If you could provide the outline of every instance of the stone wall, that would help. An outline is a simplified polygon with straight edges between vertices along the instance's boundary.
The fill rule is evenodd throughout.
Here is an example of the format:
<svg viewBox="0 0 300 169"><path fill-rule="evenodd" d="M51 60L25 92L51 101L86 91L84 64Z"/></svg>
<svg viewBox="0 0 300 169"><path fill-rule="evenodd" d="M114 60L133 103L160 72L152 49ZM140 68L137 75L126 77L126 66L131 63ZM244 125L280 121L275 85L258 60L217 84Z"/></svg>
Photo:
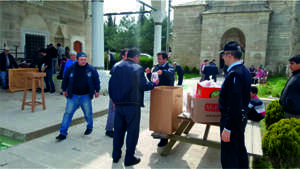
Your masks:
<svg viewBox="0 0 300 169"><path fill-rule="evenodd" d="M25 40L25 33L45 35L46 39L46 44L50 43L57 44L57 38L63 38L64 46L69 46L72 50L73 46L73 42L77 39L83 43L83 50L90 54L90 47L86 48L90 43L90 30L91 26L88 14L88 6L84 5L84 2L80 1L53 1L31 2L21 2L15 1L5 2L1 1L0 4L0 14L1 24L0 31L0 48L4 47L2 41L6 41L9 48L14 48L14 46L19 46L19 50L24 51Z"/></svg>

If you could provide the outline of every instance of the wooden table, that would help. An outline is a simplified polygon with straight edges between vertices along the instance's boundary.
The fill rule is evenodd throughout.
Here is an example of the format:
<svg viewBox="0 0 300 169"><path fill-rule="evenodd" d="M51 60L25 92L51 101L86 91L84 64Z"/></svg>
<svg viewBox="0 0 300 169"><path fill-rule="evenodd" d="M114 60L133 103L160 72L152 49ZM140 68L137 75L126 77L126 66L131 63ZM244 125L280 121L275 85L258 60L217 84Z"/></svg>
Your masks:
<svg viewBox="0 0 300 169"><path fill-rule="evenodd" d="M181 114L177 117L182 120L181 121L180 125L179 123L179 128L176 130L174 134L169 135L169 137L167 137L171 140L169 142L160 154L160 155L165 156L167 156L177 141L182 142L199 145L211 147L216 148L220 148L221 146L220 142L212 141L207 139L211 125L219 126L219 123L212 123L206 124L206 126L204 134L202 139L192 137L187 135L195 124L195 122L189 118L184 116ZM246 127L245 136L245 142L248 153L248 155L255 156L262 156L261 140L261 136L259 124L251 121L248 121L248 123ZM181 134L186 134L185 136Z"/></svg>
<svg viewBox="0 0 300 169"><path fill-rule="evenodd" d="M25 105L33 106L32 107L32 112L34 112L35 106L39 105L43 105L42 106L45 111L46 107L45 103L44 84L43 77L47 76L46 75L46 73L34 72L27 72L23 74L23 75L25 79L25 86L23 99L22 106L22 110L24 110ZM41 89L42 100L40 101L36 101L36 89L39 88ZM31 90L30 89L32 90L32 100L30 101L26 101L27 94L27 90Z"/></svg>

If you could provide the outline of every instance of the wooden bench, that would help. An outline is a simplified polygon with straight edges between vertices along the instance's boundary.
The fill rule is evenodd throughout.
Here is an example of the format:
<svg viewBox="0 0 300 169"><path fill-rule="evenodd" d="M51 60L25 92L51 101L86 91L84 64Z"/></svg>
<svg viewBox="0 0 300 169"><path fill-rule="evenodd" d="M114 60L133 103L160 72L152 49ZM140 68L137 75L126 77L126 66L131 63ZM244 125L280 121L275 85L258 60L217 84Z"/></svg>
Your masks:
<svg viewBox="0 0 300 169"><path fill-rule="evenodd" d="M167 156L177 141L205 146L216 148L220 148L221 147L220 142L212 141L207 139L211 125L216 125L216 126L220 125L218 123L214 123L206 124L205 133L204 131L203 137L202 139L196 138L191 137L186 134L188 134L192 128L195 124L191 119L180 114L177 118L181 119L181 123L179 124L179 128L176 130L174 134L170 135L169 136L170 141L169 142L160 154L160 155L165 156ZM248 121L247 127L246 128L245 137L246 147L249 155L254 156L262 156L261 142L261 138L259 124L257 123ZM183 133L187 135L185 135L182 135Z"/></svg>

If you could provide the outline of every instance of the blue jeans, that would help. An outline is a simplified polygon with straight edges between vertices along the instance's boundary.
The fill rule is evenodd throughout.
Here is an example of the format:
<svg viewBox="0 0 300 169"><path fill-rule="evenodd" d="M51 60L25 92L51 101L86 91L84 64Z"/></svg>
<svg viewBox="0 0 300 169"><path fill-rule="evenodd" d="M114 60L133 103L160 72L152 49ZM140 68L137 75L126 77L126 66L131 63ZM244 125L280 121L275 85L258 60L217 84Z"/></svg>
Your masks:
<svg viewBox="0 0 300 169"><path fill-rule="evenodd" d="M56 62L57 62L57 58L52 58L52 70L53 74L56 74L56 70L57 72L56 67L57 67Z"/></svg>
<svg viewBox="0 0 300 169"><path fill-rule="evenodd" d="M108 131L113 131L114 129L114 124L115 108L113 107L113 103L111 99L110 98L109 106L109 110L107 118L106 126L105 130Z"/></svg>
<svg viewBox="0 0 300 169"><path fill-rule="evenodd" d="M84 114L85 119L87 123L87 129L93 129L93 119L92 104L89 94L83 95L77 95L73 94L72 97L73 98L67 98L67 102L66 106L65 111L60 129L60 134L67 136L68 133L67 132L75 112L79 107L80 106Z"/></svg>
<svg viewBox="0 0 300 169"><path fill-rule="evenodd" d="M0 77L2 88L4 88L8 87L7 80L6 81L8 73L7 71L0 71Z"/></svg>
<svg viewBox="0 0 300 169"><path fill-rule="evenodd" d="M46 76L44 78L45 83L46 87L45 91L46 90L47 90L51 92L55 92L55 87L52 76L52 70L50 69L46 69L45 74L46 72Z"/></svg>

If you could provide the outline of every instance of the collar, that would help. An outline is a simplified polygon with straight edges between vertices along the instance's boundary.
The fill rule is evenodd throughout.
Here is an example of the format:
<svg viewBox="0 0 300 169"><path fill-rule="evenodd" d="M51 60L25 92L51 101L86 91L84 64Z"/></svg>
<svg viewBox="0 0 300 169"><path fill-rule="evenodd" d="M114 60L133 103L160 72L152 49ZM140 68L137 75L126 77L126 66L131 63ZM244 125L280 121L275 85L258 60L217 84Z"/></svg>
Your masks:
<svg viewBox="0 0 300 169"><path fill-rule="evenodd" d="M227 72L229 72L232 68L233 67L237 65L241 65L243 63L241 61L237 61L235 62L228 67Z"/></svg>
<svg viewBox="0 0 300 169"><path fill-rule="evenodd" d="M300 69L293 71L292 74L295 75L299 73L300 73Z"/></svg>
<svg viewBox="0 0 300 169"><path fill-rule="evenodd" d="M168 63L168 61L166 61L166 63L160 67L165 67Z"/></svg>

